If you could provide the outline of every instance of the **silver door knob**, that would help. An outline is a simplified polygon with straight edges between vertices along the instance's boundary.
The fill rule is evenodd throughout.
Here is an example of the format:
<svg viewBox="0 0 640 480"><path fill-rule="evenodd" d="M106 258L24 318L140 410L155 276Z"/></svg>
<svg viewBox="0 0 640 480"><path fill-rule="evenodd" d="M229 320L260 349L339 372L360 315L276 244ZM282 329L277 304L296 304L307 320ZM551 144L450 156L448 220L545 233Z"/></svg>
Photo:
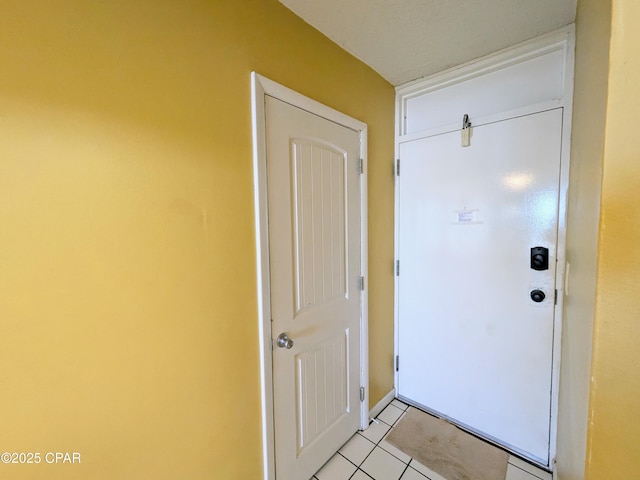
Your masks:
<svg viewBox="0 0 640 480"><path fill-rule="evenodd" d="M292 348L294 344L293 340L289 338L287 334L283 332L277 338L276 342L278 346L278 347L283 348L290 349Z"/></svg>

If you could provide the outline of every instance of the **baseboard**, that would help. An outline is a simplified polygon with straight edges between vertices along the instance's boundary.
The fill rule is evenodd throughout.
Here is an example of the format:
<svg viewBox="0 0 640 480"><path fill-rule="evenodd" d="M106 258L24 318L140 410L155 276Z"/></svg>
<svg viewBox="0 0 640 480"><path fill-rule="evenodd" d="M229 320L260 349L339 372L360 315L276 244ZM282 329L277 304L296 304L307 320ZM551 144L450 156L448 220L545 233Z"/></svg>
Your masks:
<svg viewBox="0 0 640 480"><path fill-rule="evenodd" d="M376 417L388 404L392 402L396 395L395 387L390 392L383 397L374 407L370 409L369 414L369 418L372 419Z"/></svg>

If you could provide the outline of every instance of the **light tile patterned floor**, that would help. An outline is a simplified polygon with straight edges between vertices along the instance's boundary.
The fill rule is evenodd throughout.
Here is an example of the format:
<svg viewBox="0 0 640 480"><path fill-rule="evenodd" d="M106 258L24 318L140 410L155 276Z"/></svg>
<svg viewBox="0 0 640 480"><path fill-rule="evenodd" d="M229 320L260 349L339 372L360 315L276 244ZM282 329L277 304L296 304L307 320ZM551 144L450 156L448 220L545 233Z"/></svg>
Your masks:
<svg viewBox="0 0 640 480"><path fill-rule="evenodd" d="M395 399L380 413L367 430L355 434L310 480L445 480L444 478L399 450L385 440L386 435L407 409L407 405ZM552 476L547 472L538 469L514 456L510 456L507 471L506 480L551 480Z"/></svg>

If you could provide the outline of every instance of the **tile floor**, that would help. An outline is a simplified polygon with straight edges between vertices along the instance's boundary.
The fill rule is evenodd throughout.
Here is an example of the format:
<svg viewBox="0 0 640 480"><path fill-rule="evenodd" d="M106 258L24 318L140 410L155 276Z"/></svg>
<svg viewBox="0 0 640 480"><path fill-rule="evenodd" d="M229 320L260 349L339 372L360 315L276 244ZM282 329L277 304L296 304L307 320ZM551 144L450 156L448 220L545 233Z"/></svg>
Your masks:
<svg viewBox="0 0 640 480"><path fill-rule="evenodd" d="M407 409L407 405L395 399L381 412L367 430L356 433L310 480L445 480L444 478L397 449L385 440L386 435ZM536 468L514 456L510 456L507 471L506 480L552 480L551 474Z"/></svg>

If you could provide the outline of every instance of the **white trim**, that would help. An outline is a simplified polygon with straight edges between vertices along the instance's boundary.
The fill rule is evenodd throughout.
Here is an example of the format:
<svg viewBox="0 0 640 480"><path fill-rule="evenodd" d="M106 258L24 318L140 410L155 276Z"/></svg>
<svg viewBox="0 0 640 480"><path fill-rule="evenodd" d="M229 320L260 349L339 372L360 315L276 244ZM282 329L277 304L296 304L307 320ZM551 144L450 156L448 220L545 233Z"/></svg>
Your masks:
<svg viewBox="0 0 640 480"><path fill-rule="evenodd" d="M370 393L369 391L368 332L368 289L369 285L368 266L368 179L367 173L368 169L368 151L367 147L368 141L368 133L366 125L360 131L360 156L362 160L362 173L360 177L361 205L361 275L364 279L363 289L361 293L361 311L360 334L360 343L361 347L360 364L361 369L360 376L360 380L361 384L364 388L364 398L361 404L361 412L360 425L362 430L368 426L369 420L367 413Z"/></svg>
<svg viewBox="0 0 640 480"><path fill-rule="evenodd" d="M377 417L396 397L396 391L394 387L390 392L385 395L374 407L369 410L369 419L373 419Z"/></svg>
<svg viewBox="0 0 640 480"><path fill-rule="evenodd" d="M257 293L260 365L262 435L264 480L275 479L275 451L274 438L272 374L271 362L266 359L271 356L270 299L268 240L267 220L266 163L265 121L266 123L264 97L266 93L262 84L252 72L252 126L253 148L254 197L256 244Z"/></svg>
<svg viewBox="0 0 640 480"><path fill-rule="evenodd" d="M344 126L360 132L367 129L367 125L362 122L334 109L301 94L252 71L252 83L260 83L264 94L275 98L310 112Z"/></svg>
<svg viewBox="0 0 640 480"><path fill-rule="evenodd" d="M554 478L558 476L555 468L557 451L558 419L559 406L560 372L562 353L562 338L564 310L564 282L567 260L566 247L568 203L570 179L571 145L575 57L575 26L571 25L567 30L567 36L564 63L564 72L563 121L560 181L557 253L556 287L558 291L554 317L555 322L554 331L552 378L550 450L549 467L552 471Z"/></svg>
<svg viewBox="0 0 640 480"><path fill-rule="evenodd" d="M485 75L522 62L562 49L565 53L565 66L567 58L566 53L571 48L573 54L573 48L575 41L575 25L571 25L533 39L529 40L435 74L396 87L397 102L396 109L396 135L403 135L405 124L404 117L407 101L413 98ZM573 81L573 66L570 76L566 70L565 79L565 88L570 77ZM566 100L567 90L564 96Z"/></svg>
<svg viewBox="0 0 640 480"><path fill-rule="evenodd" d="M499 70L508 66L535 58L550 52L562 50L564 55L563 70L563 93L561 98L548 99L548 101L474 119L474 124L479 125L527 114L536 113L554 108L563 108L563 113L557 251L556 287L558 291L558 299L554 315L554 337L552 351L553 358L552 375L549 469L554 470L557 447L557 437L562 327L566 257L566 238L570 159L571 130L573 99L575 36L575 25L570 25L559 30L450 69L432 76L396 87L396 124L395 159L399 158L400 143L458 130L461 125L445 125L425 131L404 135L406 104L407 100L422 95ZM398 335L399 326L398 277L395 277L394 300L394 357L399 354ZM395 176L395 219L399 214L399 202L398 177ZM395 248L394 252L395 260L399 259L397 222L394 229ZM398 372L394 372L394 385L398 389Z"/></svg>
<svg viewBox="0 0 640 480"><path fill-rule="evenodd" d="M262 434L263 466L263 479L268 480L275 480L275 429L273 413L273 376L271 352L271 329L268 228L265 124L266 124L265 97L270 96L342 125L358 132L360 140L360 155L363 160L363 172L360 176L360 194L362 223L361 228L361 275L365 277L365 286L361 296L361 312L360 325L361 335L360 370L361 384L365 389L365 400L360 403L360 421L362 430L368 425L368 406L369 390L368 367L368 287L367 196L367 125L355 119L289 89L252 71L251 84L254 193L256 244L258 319L260 368Z"/></svg>
<svg viewBox="0 0 640 480"><path fill-rule="evenodd" d="M564 48L561 44L572 36L575 28L573 24L503 49L423 78L412 81L396 87L397 94L404 96L408 95L413 96L442 88L490 73L527 60Z"/></svg>

